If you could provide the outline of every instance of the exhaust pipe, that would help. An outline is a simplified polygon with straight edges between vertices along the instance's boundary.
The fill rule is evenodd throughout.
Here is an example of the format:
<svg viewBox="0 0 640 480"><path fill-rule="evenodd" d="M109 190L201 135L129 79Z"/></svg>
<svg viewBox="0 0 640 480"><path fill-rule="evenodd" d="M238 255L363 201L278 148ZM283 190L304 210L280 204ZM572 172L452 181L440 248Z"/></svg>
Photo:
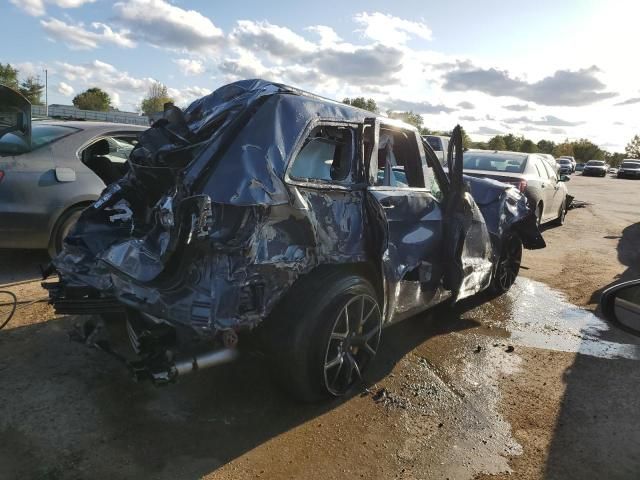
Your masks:
<svg viewBox="0 0 640 480"><path fill-rule="evenodd" d="M181 360L177 360L174 364L173 369L175 376L185 375L191 372L230 362L236 359L238 355L237 349L227 348L217 350L203 353Z"/></svg>

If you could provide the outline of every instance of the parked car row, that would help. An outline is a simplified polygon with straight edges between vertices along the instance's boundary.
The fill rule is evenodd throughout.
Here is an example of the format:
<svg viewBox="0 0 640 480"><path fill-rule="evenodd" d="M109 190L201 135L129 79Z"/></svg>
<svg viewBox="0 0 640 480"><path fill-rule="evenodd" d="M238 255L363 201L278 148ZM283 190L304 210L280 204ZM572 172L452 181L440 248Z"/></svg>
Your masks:
<svg viewBox="0 0 640 480"><path fill-rule="evenodd" d="M564 224L566 212L572 198L568 193L565 182L569 181L569 177L563 173L558 174L546 158L538 154L477 150L469 150L464 153L464 170L466 174L472 176L489 178L514 185L527 196L530 205L535 211L538 224L550 222L560 225Z"/></svg>

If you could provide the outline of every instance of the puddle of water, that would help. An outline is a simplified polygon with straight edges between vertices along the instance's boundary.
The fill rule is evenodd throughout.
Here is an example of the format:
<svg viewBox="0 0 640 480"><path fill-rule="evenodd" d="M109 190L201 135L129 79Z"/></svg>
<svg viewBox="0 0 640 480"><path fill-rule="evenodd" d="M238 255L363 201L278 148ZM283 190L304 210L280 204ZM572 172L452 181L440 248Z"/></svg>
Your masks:
<svg viewBox="0 0 640 480"><path fill-rule="evenodd" d="M512 343L524 346L567 352L574 352L595 357L611 359L621 358L639 360L640 356L640 345L632 343L623 343L602 339L603 334L611 329L609 324L591 312L567 302L563 294L552 289L542 283L525 278L519 278L507 295L480 307L492 325L505 329L510 335Z"/></svg>

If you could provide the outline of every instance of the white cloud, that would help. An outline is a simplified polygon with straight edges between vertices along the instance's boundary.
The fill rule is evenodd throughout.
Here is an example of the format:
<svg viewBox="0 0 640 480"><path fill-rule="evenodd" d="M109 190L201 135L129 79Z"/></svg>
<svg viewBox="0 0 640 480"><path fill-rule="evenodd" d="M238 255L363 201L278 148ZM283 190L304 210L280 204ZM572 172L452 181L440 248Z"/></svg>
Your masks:
<svg viewBox="0 0 640 480"><path fill-rule="evenodd" d="M183 88L168 88L168 93L171 98L173 98L174 102L176 105L184 108L185 107L195 100L206 95L210 94L213 90L207 88L195 86Z"/></svg>
<svg viewBox="0 0 640 480"><path fill-rule="evenodd" d="M33 16L43 16L46 12L46 8L45 4L48 4L67 9L70 8L76 8L88 3L92 3L97 0L10 0L11 3L22 10L26 13Z"/></svg>
<svg viewBox="0 0 640 480"><path fill-rule="evenodd" d="M318 35L320 39L320 46L329 46L337 44L343 41L339 36L331 27L322 25L316 25L314 26L309 26L306 30L314 33Z"/></svg>
<svg viewBox="0 0 640 480"><path fill-rule="evenodd" d="M291 30L285 27L277 26L265 21L261 21L239 20L230 35L230 39L237 45L248 50L259 50L265 52L273 58L278 59L285 57L299 56L303 54L312 52L316 50L316 46Z"/></svg>
<svg viewBox="0 0 640 480"><path fill-rule="evenodd" d="M60 94L66 96L93 87L99 87L110 95L112 104L119 108L132 111L137 111L149 88L156 80L149 77L135 77L111 64L98 60L83 64L72 64L64 62L57 62L55 66L56 74L65 79L59 83L57 90ZM168 86L168 92L178 106L185 106L192 101L207 94L211 93L212 89L195 86L190 86L179 88Z"/></svg>
<svg viewBox="0 0 640 480"><path fill-rule="evenodd" d="M66 97L68 97L72 96L75 92L74 88L70 85L64 82L60 82L58 85L57 90L60 94Z"/></svg>
<svg viewBox="0 0 640 480"><path fill-rule="evenodd" d="M129 32L125 30L115 31L105 24L97 22L92 23L91 27L94 31L88 30L84 28L83 24L72 25L58 19L52 18L48 20L41 20L40 23L50 39L56 41L60 41L73 50L83 50L94 49L104 44L112 44L120 47L131 48L136 45L129 37Z"/></svg>
<svg viewBox="0 0 640 480"><path fill-rule="evenodd" d="M173 62L179 66L182 72L186 76L190 76L202 74L205 70L203 62L199 60L183 58L178 59L174 59Z"/></svg>
<svg viewBox="0 0 640 480"><path fill-rule="evenodd" d="M368 38L388 45L401 44L405 44L409 39L411 35L426 40L431 40L432 36L432 31L427 25L421 22L417 22L403 19L390 15L377 12L369 13L364 12L356 14L354 20L363 27L362 33Z"/></svg>
<svg viewBox="0 0 640 480"><path fill-rule="evenodd" d="M186 10L171 4L163 0L130 0L115 3L116 18L118 22L131 30L136 38L157 46L167 48L176 48L182 50L195 50L204 51L214 49L224 41L224 33L211 20L195 10Z"/></svg>

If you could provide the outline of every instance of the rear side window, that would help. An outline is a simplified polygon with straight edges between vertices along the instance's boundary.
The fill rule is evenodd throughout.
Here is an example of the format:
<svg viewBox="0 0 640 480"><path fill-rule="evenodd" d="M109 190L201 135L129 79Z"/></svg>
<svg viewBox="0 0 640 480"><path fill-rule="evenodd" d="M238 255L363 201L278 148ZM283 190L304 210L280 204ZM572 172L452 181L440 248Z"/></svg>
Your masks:
<svg viewBox="0 0 640 480"><path fill-rule="evenodd" d="M46 145L66 136L78 131L78 129L70 127L58 125L51 125L32 123L31 146L27 145L21 136L10 133L3 136L0 140L0 153L14 155L25 153Z"/></svg>
<svg viewBox="0 0 640 480"><path fill-rule="evenodd" d="M293 161L289 174L291 178L310 181L331 182L343 183L350 180L353 172L355 145L355 130L349 127L327 126L321 126L315 128L305 141L303 146Z"/></svg>
<svg viewBox="0 0 640 480"><path fill-rule="evenodd" d="M427 136L426 139L427 142L431 147L434 151L444 151L443 148L442 144L441 139L437 138L438 137Z"/></svg>

